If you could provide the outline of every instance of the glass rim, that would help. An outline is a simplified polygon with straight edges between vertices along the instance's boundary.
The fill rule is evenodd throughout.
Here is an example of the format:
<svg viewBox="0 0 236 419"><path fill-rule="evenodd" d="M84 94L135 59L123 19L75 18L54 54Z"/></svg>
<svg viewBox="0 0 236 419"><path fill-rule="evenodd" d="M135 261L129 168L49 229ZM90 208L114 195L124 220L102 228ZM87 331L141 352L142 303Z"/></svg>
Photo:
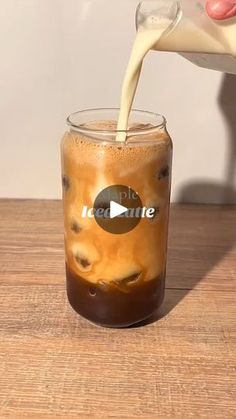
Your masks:
<svg viewBox="0 0 236 419"><path fill-rule="evenodd" d="M145 115L151 117L158 122L151 126L143 128L133 128L135 129L130 128L126 130L108 129L107 130L101 129L95 129L82 126L83 123L76 123L73 118L87 114L91 113L102 112L115 112L119 113L120 108L90 108L71 113L66 120L67 125L74 130L80 133L90 135L116 136L119 133L125 133L129 136L136 136L140 135L149 134L156 130L161 128L165 128L167 123L166 118L162 115L158 113L136 109L132 109L130 115L134 114L134 113L145 116ZM139 123L143 123L141 119Z"/></svg>
<svg viewBox="0 0 236 419"><path fill-rule="evenodd" d="M169 25L164 31L162 35L162 36L171 33L176 26L177 26L181 19L183 14L183 11L181 5L180 0L171 0L171 1L176 7L175 13L176 12L175 16L172 21ZM145 1L141 0L138 4L136 11L135 19L136 31L139 31L140 27L140 17L143 16L145 17L146 13L143 13L142 8L146 3ZM156 0L149 0L149 3L153 3L156 7L157 3ZM160 9L159 12L160 14Z"/></svg>

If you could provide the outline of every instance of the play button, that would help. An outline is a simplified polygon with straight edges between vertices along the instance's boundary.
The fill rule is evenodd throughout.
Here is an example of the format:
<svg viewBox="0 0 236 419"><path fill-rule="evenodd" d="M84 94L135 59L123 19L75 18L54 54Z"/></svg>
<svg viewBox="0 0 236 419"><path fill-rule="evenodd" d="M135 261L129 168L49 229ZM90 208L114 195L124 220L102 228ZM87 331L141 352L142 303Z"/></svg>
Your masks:
<svg viewBox="0 0 236 419"><path fill-rule="evenodd" d="M122 234L127 233L135 228L141 220L142 202L138 194L130 187L123 185L112 185L102 190L97 196L94 203L93 210L94 216L97 223L101 228L110 233L115 234Z"/></svg>
<svg viewBox="0 0 236 419"><path fill-rule="evenodd" d="M110 218L112 219L122 214L128 210L128 208L113 201L111 201L110 204Z"/></svg>

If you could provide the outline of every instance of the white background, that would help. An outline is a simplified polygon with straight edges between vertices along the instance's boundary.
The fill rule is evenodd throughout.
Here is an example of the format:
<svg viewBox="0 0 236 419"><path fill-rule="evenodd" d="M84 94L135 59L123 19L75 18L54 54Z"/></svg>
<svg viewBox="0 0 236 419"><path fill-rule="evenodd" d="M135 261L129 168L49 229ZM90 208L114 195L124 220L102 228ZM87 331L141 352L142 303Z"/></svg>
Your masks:
<svg viewBox="0 0 236 419"><path fill-rule="evenodd" d="M65 129L65 118L70 112L89 107L118 107L122 80L135 34L134 13L137 0L0 0L0 51L1 55L0 76L0 120L1 124L0 147L0 197L39 198L57 198L61 197L59 141ZM210 202L236 202L233 186L235 182L236 137L236 76L225 76L220 73L197 68L174 53L152 53L146 58L135 107L162 113L167 117L169 131L174 141L174 155L172 200Z"/></svg>

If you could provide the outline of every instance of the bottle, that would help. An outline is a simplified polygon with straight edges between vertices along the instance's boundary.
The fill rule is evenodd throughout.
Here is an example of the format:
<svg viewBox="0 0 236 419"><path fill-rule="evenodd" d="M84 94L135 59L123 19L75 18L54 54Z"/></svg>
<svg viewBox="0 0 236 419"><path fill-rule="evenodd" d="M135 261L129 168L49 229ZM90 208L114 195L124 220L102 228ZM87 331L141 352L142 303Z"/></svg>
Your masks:
<svg viewBox="0 0 236 419"><path fill-rule="evenodd" d="M217 70L227 73L236 74L236 18L232 18L224 21L215 21L208 16L205 10L205 0L145 0L138 5L136 16L136 26L138 31L147 30L156 30L164 21L168 22L166 29L157 43L153 48L154 50L178 52L182 56L200 67Z"/></svg>

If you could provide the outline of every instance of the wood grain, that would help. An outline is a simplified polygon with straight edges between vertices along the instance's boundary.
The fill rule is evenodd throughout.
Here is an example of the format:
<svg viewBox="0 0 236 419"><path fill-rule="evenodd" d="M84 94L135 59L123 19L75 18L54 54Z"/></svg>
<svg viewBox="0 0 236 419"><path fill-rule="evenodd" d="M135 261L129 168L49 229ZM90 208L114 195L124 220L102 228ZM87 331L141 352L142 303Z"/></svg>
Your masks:
<svg viewBox="0 0 236 419"><path fill-rule="evenodd" d="M0 206L0 418L10 417L51 418L88 418L95 417L136 418L177 417L234 418L236 414L236 373L235 350L236 333L235 320L235 288L236 266L235 238L236 216L235 207L176 205L172 207L169 247L168 279L165 302L159 320L140 327L118 330L97 327L76 315L67 303L64 286L63 233L61 203L57 201L27 201L1 200Z"/></svg>

